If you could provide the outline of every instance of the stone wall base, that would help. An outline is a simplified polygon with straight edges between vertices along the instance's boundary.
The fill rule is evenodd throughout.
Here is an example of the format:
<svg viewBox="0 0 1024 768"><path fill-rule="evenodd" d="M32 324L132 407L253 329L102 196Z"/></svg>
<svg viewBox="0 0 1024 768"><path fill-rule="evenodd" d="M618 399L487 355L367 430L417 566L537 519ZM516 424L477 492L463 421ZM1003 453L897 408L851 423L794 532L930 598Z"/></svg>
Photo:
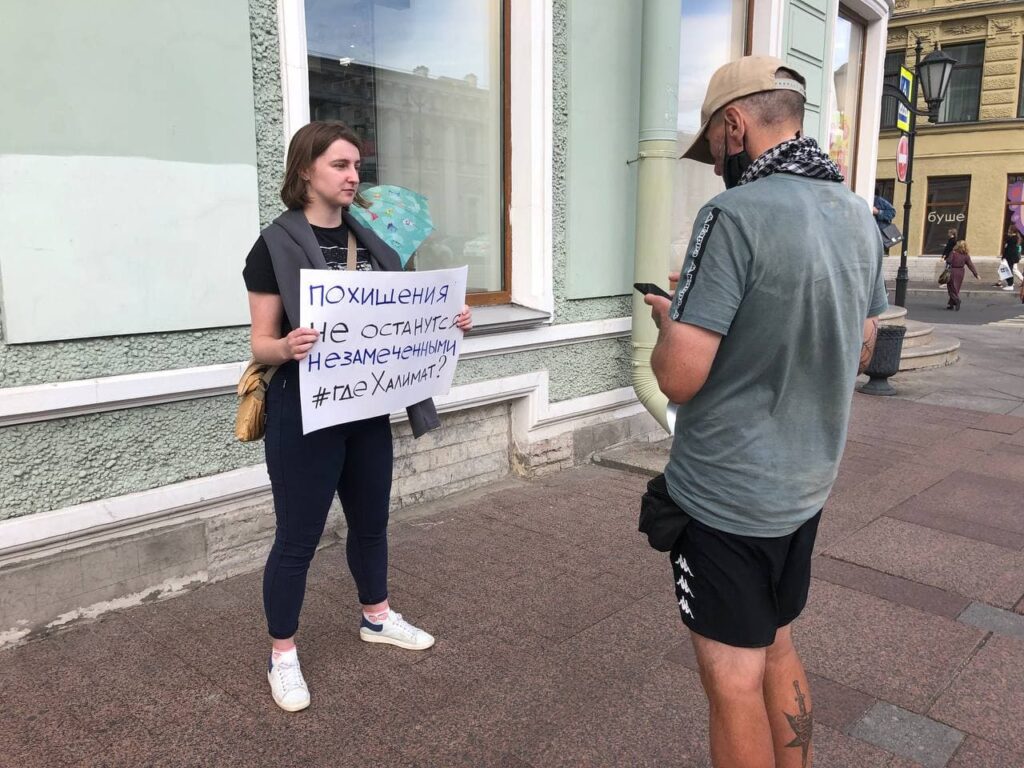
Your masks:
<svg viewBox="0 0 1024 768"><path fill-rule="evenodd" d="M271 494L265 491L244 498L181 511L171 510L161 517L17 553L0 559L0 647L22 642L119 608L174 596L198 586L261 568L274 534L274 518ZM430 502L518 475L534 475L558 471L589 460L592 454L613 444L657 434L658 426L646 413L617 418L599 415L577 420L560 433L527 441L513 441L510 403L498 403L442 415L443 428L414 441L407 424L395 425L395 476L392 492L392 518L402 519L430 506ZM344 539L346 526L337 501L330 514L321 546L330 546Z"/></svg>

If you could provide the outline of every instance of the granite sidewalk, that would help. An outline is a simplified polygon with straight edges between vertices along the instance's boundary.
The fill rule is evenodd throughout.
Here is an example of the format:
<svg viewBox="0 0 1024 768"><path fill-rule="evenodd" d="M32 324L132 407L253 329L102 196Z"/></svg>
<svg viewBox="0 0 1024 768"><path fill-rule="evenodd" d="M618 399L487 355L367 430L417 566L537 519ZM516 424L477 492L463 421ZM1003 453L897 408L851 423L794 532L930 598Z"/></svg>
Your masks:
<svg viewBox="0 0 1024 768"><path fill-rule="evenodd" d="M707 710L688 641L679 622L667 560L636 534L637 505L647 477L604 465L591 465L544 477L506 482L420 508L392 524L392 599L397 608L439 637L436 648L420 654L359 642L353 589L340 545L322 550L314 562L300 636L301 656L314 699L310 709L293 715L276 710L264 678L267 650L257 572L201 588L184 596L120 611L92 623L0 653L0 765L9 766L543 766L706 766ZM1024 418L858 395L840 477L822 521L809 604L794 633L812 677L817 758L820 768L1021 768L1024 756ZM657 445L639 446L656 465Z"/></svg>

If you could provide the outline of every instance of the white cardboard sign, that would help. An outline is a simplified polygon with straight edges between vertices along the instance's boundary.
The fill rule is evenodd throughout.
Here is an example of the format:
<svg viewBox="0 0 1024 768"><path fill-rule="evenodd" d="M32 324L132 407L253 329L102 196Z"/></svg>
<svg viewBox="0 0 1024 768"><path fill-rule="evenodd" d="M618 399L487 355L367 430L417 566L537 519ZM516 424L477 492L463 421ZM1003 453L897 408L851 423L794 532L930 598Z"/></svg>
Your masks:
<svg viewBox="0 0 1024 768"><path fill-rule="evenodd" d="M299 362L303 434L334 425L391 413L436 395L446 394L451 387L463 333L454 323L465 302L467 267L419 272L370 272L335 270L300 270L300 321L303 327L312 327L321 334L306 359Z"/></svg>

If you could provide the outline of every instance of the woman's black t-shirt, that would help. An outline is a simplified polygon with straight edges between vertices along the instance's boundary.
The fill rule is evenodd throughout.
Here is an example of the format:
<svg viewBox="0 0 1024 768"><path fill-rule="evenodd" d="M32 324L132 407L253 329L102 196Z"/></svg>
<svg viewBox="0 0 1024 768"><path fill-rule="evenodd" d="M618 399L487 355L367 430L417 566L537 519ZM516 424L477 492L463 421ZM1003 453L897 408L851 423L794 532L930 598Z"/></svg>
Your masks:
<svg viewBox="0 0 1024 768"><path fill-rule="evenodd" d="M1007 261L1010 265L1014 265L1018 263L1020 259L1020 254L1018 250L1018 239L1014 236L1007 236L1004 241L1002 258Z"/></svg>
<svg viewBox="0 0 1024 768"><path fill-rule="evenodd" d="M246 289L251 292L281 294L274 271L269 250L261 234L247 256L243 274ZM348 228L344 223L335 228L325 228L311 225L329 269L343 270L347 268L348 246ZM373 266L368 252L362 244L357 241L357 271L371 271ZM281 336L286 336L292 329L286 313L282 313Z"/></svg>

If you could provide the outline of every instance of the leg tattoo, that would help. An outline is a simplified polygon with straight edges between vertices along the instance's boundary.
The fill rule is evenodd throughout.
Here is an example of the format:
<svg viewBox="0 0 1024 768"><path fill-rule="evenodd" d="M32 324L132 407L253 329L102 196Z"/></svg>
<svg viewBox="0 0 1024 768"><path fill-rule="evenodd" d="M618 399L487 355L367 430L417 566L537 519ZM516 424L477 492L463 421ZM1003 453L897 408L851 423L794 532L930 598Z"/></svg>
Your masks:
<svg viewBox="0 0 1024 768"><path fill-rule="evenodd" d="M805 702L805 696L801 691L798 681L793 682L796 693L796 699L799 710L799 714L791 714L784 712L796 737L789 743L784 746L789 747L799 747L802 751L802 766L806 767L810 745L812 740L813 720L812 713L807 710Z"/></svg>

